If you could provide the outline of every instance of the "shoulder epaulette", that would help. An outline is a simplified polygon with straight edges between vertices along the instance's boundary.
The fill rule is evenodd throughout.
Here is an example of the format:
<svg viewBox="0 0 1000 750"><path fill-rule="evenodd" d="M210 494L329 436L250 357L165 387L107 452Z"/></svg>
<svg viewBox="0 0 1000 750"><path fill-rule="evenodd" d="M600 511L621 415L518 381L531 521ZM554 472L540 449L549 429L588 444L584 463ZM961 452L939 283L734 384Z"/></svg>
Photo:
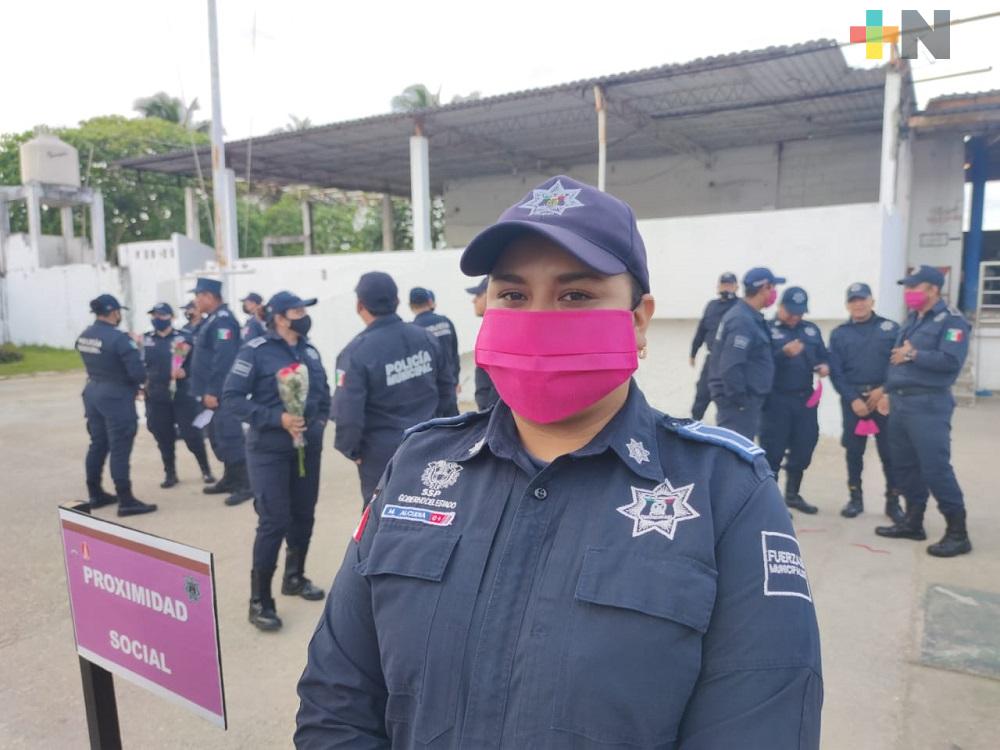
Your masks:
<svg viewBox="0 0 1000 750"><path fill-rule="evenodd" d="M755 443L744 436L729 429L705 424L701 422L690 420L682 420L666 417L663 422L667 428L682 438L699 442L715 445L726 448L735 453L741 458L751 464L759 457L764 455L765 451Z"/></svg>
<svg viewBox="0 0 1000 750"><path fill-rule="evenodd" d="M266 337L258 336L246 342L245 346L256 349L267 341Z"/></svg>
<svg viewBox="0 0 1000 750"><path fill-rule="evenodd" d="M225 309L219 309L216 313L217 318L222 318L229 317L230 315L229 311Z"/></svg>
<svg viewBox="0 0 1000 750"><path fill-rule="evenodd" d="M437 418L431 419L413 426L404 431L404 438L416 433L422 432L437 427L463 427L490 415L493 407L479 412L467 412L458 416Z"/></svg>

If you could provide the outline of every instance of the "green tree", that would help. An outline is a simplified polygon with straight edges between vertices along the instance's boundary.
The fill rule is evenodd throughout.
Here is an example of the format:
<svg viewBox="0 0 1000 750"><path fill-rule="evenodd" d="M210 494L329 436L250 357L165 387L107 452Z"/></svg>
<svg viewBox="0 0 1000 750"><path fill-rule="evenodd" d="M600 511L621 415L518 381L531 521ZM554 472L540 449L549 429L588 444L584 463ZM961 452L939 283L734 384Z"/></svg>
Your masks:
<svg viewBox="0 0 1000 750"><path fill-rule="evenodd" d="M440 98L440 91L433 93L423 84L413 84L406 87L401 94L393 97L390 103L392 112L410 112L423 109L439 107L441 105Z"/></svg>
<svg viewBox="0 0 1000 750"><path fill-rule="evenodd" d="M200 106L196 97L190 104L185 105L182 99L171 96L164 92L158 92L152 96L137 98L133 104L133 109L146 118L157 118L181 125L187 129L207 134L210 125L208 121L194 122L194 114Z"/></svg>

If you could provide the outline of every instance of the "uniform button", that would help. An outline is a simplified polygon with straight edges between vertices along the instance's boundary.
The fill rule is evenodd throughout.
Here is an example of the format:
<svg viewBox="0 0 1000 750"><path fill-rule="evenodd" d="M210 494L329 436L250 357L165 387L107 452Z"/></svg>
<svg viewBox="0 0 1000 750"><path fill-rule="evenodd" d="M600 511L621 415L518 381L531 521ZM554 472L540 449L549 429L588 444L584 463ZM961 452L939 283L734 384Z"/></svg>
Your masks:
<svg viewBox="0 0 1000 750"><path fill-rule="evenodd" d="M547 496L547 491L544 487L535 488L534 495L538 500L544 500Z"/></svg>

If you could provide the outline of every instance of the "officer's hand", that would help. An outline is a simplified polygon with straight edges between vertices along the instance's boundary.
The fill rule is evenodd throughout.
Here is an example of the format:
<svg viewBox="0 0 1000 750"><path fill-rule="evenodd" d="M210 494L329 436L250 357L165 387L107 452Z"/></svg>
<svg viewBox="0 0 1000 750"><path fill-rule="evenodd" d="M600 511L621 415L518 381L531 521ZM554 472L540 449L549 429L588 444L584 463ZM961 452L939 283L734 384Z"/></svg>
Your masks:
<svg viewBox="0 0 1000 750"><path fill-rule="evenodd" d="M890 362L895 365L899 365L909 361L907 357L908 353L913 349L912 345L909 340L905 340L901 346L893 349L890 358Z"/></svg>
<svg viewBox="0 0 1000 750"><path fill-rule="evenodd" d="M870 391L866 400L866 405L869 410L875 410L885 394L881 386Z"/></svg>
<svg viewBox="0 0 1000 750"><path fill-rule="evenodd" d="M695 357L689 357L689 364L692 368L695 367L695 361L696 363Z"/></svg>
<svg viewBox="0 0 1000 750"><path fill-rule="evenodd" d="M282 427L294 438L302 434L306 428L304 417L291 415L290 413L284 412L281 416Z"/></svg>
<svg viewBox="0 0 1000 750"><path fill-rule="evenodd" d="M144 401L145 399L145 391L142 387L137 391L136 396L136 400Z"/></svg>
<svg viewBox="0 0 1000 750"><path fill-rule="evenodd" d="M860 418L865 418L870 414L870 410L865 401L859 398L852 401L851 407L856 416Z"/></svg>
<svg viewBox="0 0 1000 750"><path fill-rule="evenodd" d="M880 399L878 404L876 408L879 414L885 416L889 415L890 411L890 400L888 395L883 395Z"/></svg>
<svg viewBox="0 0 1000 750"><path fill-rule="evenodd" d="M460 384L459 384L457 385L456 386L456 395L460 395L462 391L462 388Z"/></svg>
<svg viewBox="0 0 1000 750"><path fill-rule="evenodd" d="M172 375L173 379L178 380L186 378L186 371L182 368L178 368L172 371Z"/></svg>
<svg viewBox="0 0 1000 750"><path fill-rule="evenodd" d="M354 460L354 463L359 466L363 465L362 464L362 459L360 458L358 458Z"/></svg>
<svg viewBox="0 0 1000 750"><path fill-rule="evenodd" d="M202 403L206 408L214 410L219 408L219 402L217 396L207 394L202 397Z"/></svg>
<svg viewBox="0 0 1000 750"><path fill-rule="evenodd" d="M828 365L824 364L819 364L821 365L816 366L815 371L821 377L825 377L829 376L830 371Z"/></svg>
<svg viewBox="0 0 1000 750"><path fill-rule="evenodd" d="M794 357L799 355L804 350L804 345L801 340L795 339L784 345L782 349L785 355L789 357Z"/></svg>

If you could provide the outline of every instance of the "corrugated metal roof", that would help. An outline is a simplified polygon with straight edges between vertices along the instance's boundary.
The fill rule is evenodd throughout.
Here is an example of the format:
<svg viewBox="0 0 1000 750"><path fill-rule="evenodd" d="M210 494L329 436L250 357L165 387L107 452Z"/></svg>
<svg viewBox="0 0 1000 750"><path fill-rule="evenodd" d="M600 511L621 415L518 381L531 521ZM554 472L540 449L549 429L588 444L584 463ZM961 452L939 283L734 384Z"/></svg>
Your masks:
<svg viewBox="0 0 1000 750"><path fill-rule="evenodd" d="M729 54L517 92L408 113L392 113L285 133L226 143L226 161L243 179L249 158L254 182L301 184L408 195L410 187L408 139L418 122L430 141L432 190L439 194L446 183L477 176L532 171L561 171L596 160L597 134L593 86L603 87L608 111L608 162L686 153L708 158L708 153L723 148L881 130L885 68L850 69L837 42L827 39L795 45ZM187 177L197 173L191 151L124 160L121 166ZM207 147L198 154L204 171L211 162Z"/></svg>

